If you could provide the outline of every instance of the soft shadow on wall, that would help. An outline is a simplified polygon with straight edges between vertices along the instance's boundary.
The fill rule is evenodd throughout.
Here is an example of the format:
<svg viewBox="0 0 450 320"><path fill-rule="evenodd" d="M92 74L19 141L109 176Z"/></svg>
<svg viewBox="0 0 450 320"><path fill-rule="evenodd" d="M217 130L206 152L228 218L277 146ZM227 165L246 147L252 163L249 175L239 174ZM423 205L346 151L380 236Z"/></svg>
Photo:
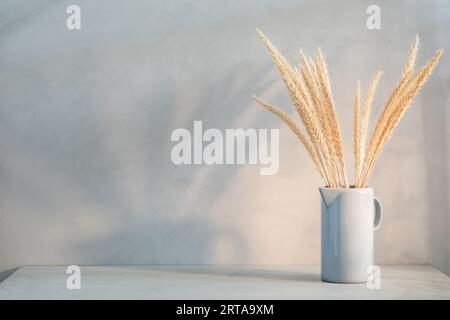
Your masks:
<svg viewBox="0 0 450 320"><path fill-rule="evenodd" d="M365 5L355 0L344 7L336 2L286 2L268 5L259 1L244 2L238 7L223 3L200 6L186 2L183 6L144 1L114 1L79 1L83 11L83 29L79 32L65 31L65 6L61 3L34 14L21 12L20 7L30 6L28 2L14 2L10 28L0 30L5 37L0 44L0 94L2 103L0 109L0 163L2 167L2 219L0 239L5 258L1 268L27 264L247 263L282 264L319 262L319 198L316 188L322 184L301 146L279 120L250 101L254 93L292 113L291 105L271 59L255 33L255 26L260 27L291 60L297 59L299 46L309 51L320 45L328 58L348 152L351 156L351 104L355 74L368 80L379 65L393 70L386 74L389 84L398 75L412 35L418 31L416 22L397 22L405 3L392 5L382 2L385 26L392 22L395 28L372 32L365 30ZM280 171L277 176L260 177L258 167L214 166L174 166L170 160L170 133L177 128L192 128L193 120L203 120L205 128L281 128ZM424 207L407 204L419 197L426 196L421 188L404 194L400 200L394 190L402 193L405 181L391 181L399 157L392 153L373 179L378 191L384 195L389 213L377 238L377 263L425 263L428 239L422 239L417 232L426 232ZM413 166L420 178L426 174L420 160L421 136L409 136L411 165L400 177L405 178ZM440 44L428 42L432 16L424 15L422 23L427 48ZM440 96L436 78L424 90ZM419 13L426 5L417 2L408 9ZM427 115L424 125L433 127L436 115ZM391 54L379 49L387 45L397 49ZM429 201L429 208L443 207L441 202ZM391 144L394 150L404 141L400 137ZM432 158L426 168L436 176ZM414 124L422 118L416 113L410 118ZM411 207L410 216L401 214ZM398 38L408 38L399 46Z"/></svg>

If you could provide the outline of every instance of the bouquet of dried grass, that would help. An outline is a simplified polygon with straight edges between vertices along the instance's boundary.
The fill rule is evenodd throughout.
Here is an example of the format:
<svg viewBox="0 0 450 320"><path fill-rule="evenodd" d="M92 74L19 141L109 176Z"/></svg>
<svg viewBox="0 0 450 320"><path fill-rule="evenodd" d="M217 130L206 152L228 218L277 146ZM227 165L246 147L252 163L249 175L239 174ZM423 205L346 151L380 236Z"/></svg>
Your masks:
<svg viewBox="0 0 450 320"><path fill-rule="evenodd" d="M286 86L294 106L305 128L306 135L290 117L278 108L261 99L253 97L259 104L275 114L283 120L297 136L306 149L314 164L328 187L337 188L350 188L347 175L341 132L335 109L326 62L319 47L316 58L308 57L300 50L301 65L291 66L287 61L261 32L257 30L262 41L268 49L274 60ZM355 187L360 188L366 187L372 170L393 130L398 124L414 98L428 78L441 57L443 50L438 50L432 58L417 72L413 72L416 57L420 39L416 36L411 47L405 68L399 81L389 97L377 122L370 141L366 146L370 113L377 86L382 74L381 70L375 74L362 105L360 83L356 81L356 92L354 102L354 145L355 167Z"/></svg>

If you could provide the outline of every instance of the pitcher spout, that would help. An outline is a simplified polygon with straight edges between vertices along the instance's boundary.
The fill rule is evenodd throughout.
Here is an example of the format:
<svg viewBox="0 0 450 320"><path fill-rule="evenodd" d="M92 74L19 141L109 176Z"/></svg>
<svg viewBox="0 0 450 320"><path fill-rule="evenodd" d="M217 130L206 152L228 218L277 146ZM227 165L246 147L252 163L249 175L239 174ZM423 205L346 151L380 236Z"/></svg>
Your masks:
<svg viewBox="0 0 450 320"><path fill-rule="evenodd" d="M320 196L321 194L321 199L323 203L325 208L328 210L328 209L335 200L340 194L342 190L343 189L325 188L319 188Z"/></svg>
<svg viewBox="0 0 450 320"><path fill-rule="evenodd" d="M328 209L328 207L325 195L324 193L326 192L322 189L324 188L319 188L319 190L322 202L325 208Z"/></svg>

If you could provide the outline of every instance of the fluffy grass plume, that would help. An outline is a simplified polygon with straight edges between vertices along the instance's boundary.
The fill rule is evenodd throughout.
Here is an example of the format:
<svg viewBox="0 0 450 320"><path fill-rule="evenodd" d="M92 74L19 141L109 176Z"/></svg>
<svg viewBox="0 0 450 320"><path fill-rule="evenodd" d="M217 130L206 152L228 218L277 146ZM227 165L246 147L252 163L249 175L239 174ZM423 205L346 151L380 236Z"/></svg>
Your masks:
<svg viewBox="0 0 450 320"><path fill-rule="evenodd" d="M306 132L305 134L292 118L278 108L261 99L253 97L261 106L273 113L286 123L302 143L327 186L335 188L350 188L347 175L341 131L333 99L327 66L322 52L319 47L316 58L309 57L300 51L300 65L294 67L286 60L261 31L257 30L261 39L273 58L287 88L293 104ZM444 50L438 50L432 58L418 71L414 73L414 67L419 45L419 38L417 34L410 49L406 64L399 81L386 102L374 129L369 143L366 147L371 110L376 91L382 72L377 72L373 78L364 99L364 107L361 106L361 91L360 82L356 81L356 89L354 101L354 124L353 136L355 164L355 187L366 187L371 173L387 141L409 107L413 100L436 66Z"/></svg>
<svg viewBox="0 0 450 320"><path fill-rule="evenodd" d="M361 159L360 141L359 143L360 137L360 97L361 91L360 82L357 80L356 85L354 103L354 124L353 141L354 147L355 169L355 186L357 186L357 182L361 173L362 157Z"/></svg>
<svg viewBox="0 0 450 320"><path fill-rule="evenodd" d="M383 72L379 71L373 78L365 99L364 109L363 109L361 117L361 125L359 133L361 135L358 137L359 147L358 145L359 150L358 151L359 159L355 159L355 161L358 161L358 170L360 170L361 163L364 163L365 152L364 151L368 132L369 122L370 113L377 86ZM361 187L361 184L359 178L355 182L355 187ZM357 166L355 163L355 168Z"/></svg>
<svg viewBox="0 0 450 320"><path fill-rule="evenodd" d="M364 167L365 168L362 185L367 186L370 175L386 143L391 136L393 131L399 123L402 118L411 105L414 98L422 87L429 77L443 54L443 50L439 49L435 54L421 69L410 77L408 79L405 83L403 90L400 91L394 99L394 106L391 112L380 119L382 129L379 134L375 135L373 143L373 150L369 150L368 158L365 160Z"/></svg>

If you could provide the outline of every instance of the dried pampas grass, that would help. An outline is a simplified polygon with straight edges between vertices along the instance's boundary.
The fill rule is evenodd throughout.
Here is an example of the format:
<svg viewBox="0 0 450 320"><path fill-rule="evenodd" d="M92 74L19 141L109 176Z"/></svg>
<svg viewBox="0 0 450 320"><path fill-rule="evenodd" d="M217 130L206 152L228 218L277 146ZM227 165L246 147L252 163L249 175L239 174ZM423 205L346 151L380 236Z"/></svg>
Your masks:
<svg viewBox="0 0 450 320"><path fill-rule="evenodd" d="M324 180L326 186L336 188L349 188L341 133L331 90L327 66L323 55L319 47L316 58L312 59L300 51L300 56L302 64L297 67L290 65L261 31L257 30L262 41L272 56L287 88L294 106L305 128L306 134L298 127L294 120L278 108L261 99L253 97L259 104L282 119L296 135L306 149L315 166ZM439 49L432 58L417 72L413 73L416 58L419 44L419 37L416 36L411 46L407 61L399 82L390 95L376 124L369 143L366 148L371 109L375 94L382 72L377 72L373 78L361 107L361 82L357 81L354 102L354 126L353 135L355 166L355 187L360 188L366 187L371 173L387 141L417 94L432 72L444 51Z"/></svg>

